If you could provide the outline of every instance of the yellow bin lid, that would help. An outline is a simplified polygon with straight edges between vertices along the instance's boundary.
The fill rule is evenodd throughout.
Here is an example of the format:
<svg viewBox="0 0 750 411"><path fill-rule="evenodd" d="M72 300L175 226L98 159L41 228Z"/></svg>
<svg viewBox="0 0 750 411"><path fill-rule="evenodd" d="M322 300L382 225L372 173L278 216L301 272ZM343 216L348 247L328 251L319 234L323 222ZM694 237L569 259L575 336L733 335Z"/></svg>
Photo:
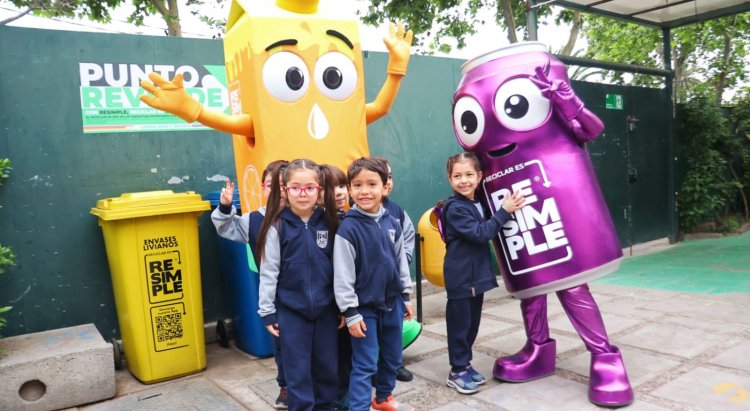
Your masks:
<svg viewBox="0 0 750 411"><path fill-rule="evenodd" d="M171 190L130 193L124 193L119 197L102 199L98 201L96 207L91 209L90 212L105 221L161 215L205 211L210 210L210 202L202 200L201 196L191 191L183 193L175 193Z"/></svg>

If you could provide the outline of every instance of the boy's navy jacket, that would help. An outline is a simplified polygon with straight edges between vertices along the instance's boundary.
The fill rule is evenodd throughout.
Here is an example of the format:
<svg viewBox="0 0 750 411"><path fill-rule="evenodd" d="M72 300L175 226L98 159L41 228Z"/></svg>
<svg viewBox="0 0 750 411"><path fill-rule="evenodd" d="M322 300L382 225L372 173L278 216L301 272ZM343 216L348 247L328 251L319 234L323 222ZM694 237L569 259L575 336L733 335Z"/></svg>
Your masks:
<svg viewBox="0 0 750 411"><path fill-rule="evenodd" d="M395 218L400 225L402 229L405 252L407 257L407 261L411 264L415 242L416 232L412 221L404 209L399 205L388 197L383 197L382 204L384 208L386 208L391 216Z"/></svg>
<svg viewBox="0 0 750 411"><path fill-rule="evenodd" d="M267 325L277 322L276 306L280 304L303 315L307 319L314 320L318 318L334 305L332 255L334 238L326 223L322 207L317 207L306 224L287 207L282 211L279 220L270 227L267 236L263 259L260 268L259 314Z"/></svg>
<svg viewBox="0 0 750 411"><path fill-rule="evenodd" d="M377 214L365 213L355 206L347 212L336 234L334 257L335 276L334 285L337 304L348 320L359 316L357 308L366 306L382 310L391 310L400 294L408 302L408 295L411 291L411 280L404 250L401 226L382 206Z"/></svg>
<svg viewBox="0 0 750 411"><path fill-rule="evenodd" d="M443 269L447 298L463 298L478 295L498 286L496 278L491 268L491 255L488 242L497 235L505 223L510 219L510 215L502 208L488 219L484 220L477 207L478 202L473 202L455 191L452 196L445 201L442 212L441 221L443 221L446 250Z"/></svg>

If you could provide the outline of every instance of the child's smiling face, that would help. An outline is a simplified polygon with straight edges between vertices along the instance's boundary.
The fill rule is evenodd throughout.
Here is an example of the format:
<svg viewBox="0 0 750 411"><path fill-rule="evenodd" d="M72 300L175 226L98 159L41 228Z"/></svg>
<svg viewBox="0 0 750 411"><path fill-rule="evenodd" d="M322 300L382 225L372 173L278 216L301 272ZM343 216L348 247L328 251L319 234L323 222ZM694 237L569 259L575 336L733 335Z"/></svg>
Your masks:
<svg viewBox="0 0 750 411"><path fill-rule="evenodd" d="M362 169L350 182L351 196L359 208L368 213L376 213L380 208L385 189L381 177L377 172L366 169Z"/></svg>
<svg viewBox="0 0 750 411"><path fill-rule="evenodd" d="M317 205L318 195L320 191L317 175L313 170L307 169L301 169L290 173L289 178L285 186L285 191L287 191L287 201L293 212L301 217L305 217L311 215L315 206Z"/></svg>
<svg viewBox="0 0 750 411"><path fill-rule="evenodd" d="M482 177L481 171L476 170L473 163L469 161L458 161L453 165L450 176L450 183L453 189L457 192L470 200L474 200L474 194L477 188L478 184Z"/></svg>

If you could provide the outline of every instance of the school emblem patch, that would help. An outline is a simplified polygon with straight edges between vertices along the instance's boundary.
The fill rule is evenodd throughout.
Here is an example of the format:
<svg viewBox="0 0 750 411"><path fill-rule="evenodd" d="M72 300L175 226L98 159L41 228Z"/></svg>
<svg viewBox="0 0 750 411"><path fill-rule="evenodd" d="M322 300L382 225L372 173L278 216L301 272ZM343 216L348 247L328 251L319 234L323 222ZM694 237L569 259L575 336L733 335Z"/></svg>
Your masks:
<svg viewBox="0 0 750 411"><path fill-rule="evenodd" d="M319 248L324 248L327 246L328 242L328 236L329 232L327 231L317 231L317 241L316 241Z"/></svg>
<svg viewBox="0 0 750 411"><path fill-rule="evenodd" d="M396 231L395 229L389 229L388 231L390 238L393 243L395 243L395 239Z"/></svg>

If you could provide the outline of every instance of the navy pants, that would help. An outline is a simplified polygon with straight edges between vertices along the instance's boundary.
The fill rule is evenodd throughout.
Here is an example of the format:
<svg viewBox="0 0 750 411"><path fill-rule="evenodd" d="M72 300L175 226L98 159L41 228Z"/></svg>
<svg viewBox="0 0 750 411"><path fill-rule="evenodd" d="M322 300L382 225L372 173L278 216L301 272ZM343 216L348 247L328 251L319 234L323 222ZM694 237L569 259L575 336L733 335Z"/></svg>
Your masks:
<svg viewBox="0 0 750 411"><path fill-rule="evenodd" d="M277 312L280 336L281 349L283 353L282 360L288 391L287 398L289 409L294 411L333 410L338 388L337 363L337 338L338 310L333 306L317 320L311 321L294 311L277 304Z"/></svg>
<svg viewBox="0 0 750 411"><path fill-rule="evenodd" d="M277 366L277 375L276 380L280 388L286 388L286 380L284 376L284 371L282 359L280 338L272 336L274 348L274 360Z"/></svg>
<svg viewBox="0 0 750 411"><path fill-rule="evenodd" d="M349 390L349 382L352 365L352 352L351 337L346 326L338 331L338 377L339 385L337 399L342 399L346 396Z"/></svg>
<svg viewBox="0 0 750 411"><path fill-rule="evenodd" d="M366 411L370 410L372 395L372 376L376 374L376 397L384 399L391 395L396 383L396 370L402 365L402 346L403 306L402 302L397 302L391 311L382 311L368 307L359 307L359 312L363 317L367 330L364 338L351 337L352 351L352 365L349 388L350 398L350 410L355 411Z"/></svg>
<svg viewBox="0 0 750 411"><path fill-rule="evenodd" d="M449 357L449 361L452 368L455 372L461 371L467 367L472 359L472 348L477 336L480 324L484 293L472 297L460 298L447 300L446 309L446 321Z"/></svg>

